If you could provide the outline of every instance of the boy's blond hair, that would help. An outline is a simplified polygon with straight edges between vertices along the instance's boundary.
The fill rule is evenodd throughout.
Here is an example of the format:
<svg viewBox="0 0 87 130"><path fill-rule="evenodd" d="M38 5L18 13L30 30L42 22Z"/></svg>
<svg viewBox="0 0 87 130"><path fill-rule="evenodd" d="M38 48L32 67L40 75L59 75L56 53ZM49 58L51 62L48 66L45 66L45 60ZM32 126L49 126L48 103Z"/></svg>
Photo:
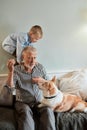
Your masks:
<svg viewBox="0 0 87 130"><path fill-rule="evenodd" d="M41 38L43 36L43 32L41 26L37 25L33 25L35 26L32 26L29 32L33 32L32 33L37 35L41 35Z"/></svg>

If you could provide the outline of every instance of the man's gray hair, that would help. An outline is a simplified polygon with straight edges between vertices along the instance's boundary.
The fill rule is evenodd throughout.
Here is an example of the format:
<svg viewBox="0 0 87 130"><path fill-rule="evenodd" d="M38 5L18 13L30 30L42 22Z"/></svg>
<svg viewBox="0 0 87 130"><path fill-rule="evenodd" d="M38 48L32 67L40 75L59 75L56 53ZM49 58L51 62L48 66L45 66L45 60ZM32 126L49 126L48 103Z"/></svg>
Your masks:
<svg viewBox="0 0 87 130"><path fill-rule="evenodd" d="M23 56L23 53L28 52L32 52L37 53L37 49L35 47L31 46L28 46L24 48L22 52L22 54Z"/></svg>

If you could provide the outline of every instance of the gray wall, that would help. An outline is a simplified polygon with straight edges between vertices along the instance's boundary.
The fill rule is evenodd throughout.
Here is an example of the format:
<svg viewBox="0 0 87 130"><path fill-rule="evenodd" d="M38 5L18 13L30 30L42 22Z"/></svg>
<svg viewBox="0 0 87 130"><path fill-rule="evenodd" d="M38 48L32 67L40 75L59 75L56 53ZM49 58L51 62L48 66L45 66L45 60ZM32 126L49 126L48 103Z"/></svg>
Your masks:
<svg viewBox="0 0 87 130"><path fill-rule="evenodd" d="M48 72L66 70L71 69L75 69L87 66L87 0L0 0L0 46L5 37L9 34L13 32L27 32L30 28L33 25L37 24L41 25L43 29L44 35L43 39L38 42L35 46L38 50L38 61L42 63L44 65ZM8 59L12 57L8 54L0 47L0 74L3 73L7 73L6 63Z"/></svg>

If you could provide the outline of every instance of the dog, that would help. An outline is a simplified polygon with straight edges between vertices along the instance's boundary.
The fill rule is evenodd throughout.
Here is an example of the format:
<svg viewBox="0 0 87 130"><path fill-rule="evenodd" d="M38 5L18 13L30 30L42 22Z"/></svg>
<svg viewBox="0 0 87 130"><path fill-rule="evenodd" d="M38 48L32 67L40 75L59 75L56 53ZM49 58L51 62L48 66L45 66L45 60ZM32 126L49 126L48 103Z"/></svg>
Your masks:
<svg viewBox="0 0 87 130"><path fill-rule="evenodd" d="M87 113L87 103L79 97L75 95L70 94L61 92L56 85L56 77L54 76L51 80L47 80L40 84L39 83L39 88L42 90L43 94L43 98L41 100L41 105L40 103L39 107L46 106L50 107L53 111L58 112L64 112L69 111L71 112L78 111Z"/></svg>

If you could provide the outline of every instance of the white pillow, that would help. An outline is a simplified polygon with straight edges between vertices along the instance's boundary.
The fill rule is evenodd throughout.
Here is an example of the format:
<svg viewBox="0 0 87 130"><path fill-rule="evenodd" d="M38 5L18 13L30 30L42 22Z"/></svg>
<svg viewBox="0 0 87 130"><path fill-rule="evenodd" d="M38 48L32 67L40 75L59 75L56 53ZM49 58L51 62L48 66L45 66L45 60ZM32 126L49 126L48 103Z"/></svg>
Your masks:
<svg viewBox="0 0 87 130"><path fill-rule="evenodd" d="M80 96L82 99L87 100L87 69L81 69L77 71L70 72L66 74L60 78L60 81L58 85L59 88L62 92L74 94Z"/></svg>

